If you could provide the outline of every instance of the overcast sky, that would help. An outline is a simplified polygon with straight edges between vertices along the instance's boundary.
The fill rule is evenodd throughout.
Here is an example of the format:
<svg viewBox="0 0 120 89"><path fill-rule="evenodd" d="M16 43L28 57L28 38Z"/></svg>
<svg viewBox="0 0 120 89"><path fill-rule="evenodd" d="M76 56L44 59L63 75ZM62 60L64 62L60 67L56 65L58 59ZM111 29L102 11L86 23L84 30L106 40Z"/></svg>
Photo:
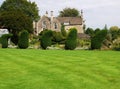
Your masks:
<svg viewBox="0 0 120 89"><path fill-rule="evenodd" d="M40 11L39 12L41 16L47 11L48 11L50 15L50 12L51 10L54 11L54 15L57 16L62 9L66 7L69 7L78 9L80 11L82 8L84 12L84 19L86 20L85 24L86 22L87 27L98 28L103 28L106 23L108 27L113 26L115 25L120 27L120 0L29 0L31 1L35 1L38 6ZM0 4L4 1L6 0L0 0Z"/></svg>

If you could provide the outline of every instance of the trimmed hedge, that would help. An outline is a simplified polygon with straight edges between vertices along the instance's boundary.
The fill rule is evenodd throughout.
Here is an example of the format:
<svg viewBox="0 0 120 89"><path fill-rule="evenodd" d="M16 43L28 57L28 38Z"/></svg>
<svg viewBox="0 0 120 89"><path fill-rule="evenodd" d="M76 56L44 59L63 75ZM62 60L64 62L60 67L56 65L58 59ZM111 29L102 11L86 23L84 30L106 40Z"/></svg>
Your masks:
<svg viewBox="0 0 120 89"><path fill-rule="evenodd" d="M28 48L29 44L29 34L27 30L23 30L20 34L18 43L18 47L22 49L24 49Z"/></svg>
<svg viewBox="0 0 120 89"><path fill-rule="evenodd" d="M0 43L2 44L2 48L8 48L8 39L14 35L11 34L6 34L2 35L2 37L0 39Z"/></svg>
<svg viewBox="0 0 120 89"><path fill-rule="evenodd" d="M70 50L74 50L76 48L77 44L77 29L75 28L71 28L66 40L65 45L65 49Z"/></svg>
<svg viewBox="0 0 120 89"><path fill-rule="evenodd" d="M98 32L91 40L91 49L100 49L105 38L106 38L107 34L107 30L102 30Z"/></svg>
<svg viewBox="0 0 120 89"><path fill-rule="evenodd" d="M50 30L46 31L45 31L42 36L41 39L41 44L40 44L43 49L45 49L52 44L52 31Z"/></svg>

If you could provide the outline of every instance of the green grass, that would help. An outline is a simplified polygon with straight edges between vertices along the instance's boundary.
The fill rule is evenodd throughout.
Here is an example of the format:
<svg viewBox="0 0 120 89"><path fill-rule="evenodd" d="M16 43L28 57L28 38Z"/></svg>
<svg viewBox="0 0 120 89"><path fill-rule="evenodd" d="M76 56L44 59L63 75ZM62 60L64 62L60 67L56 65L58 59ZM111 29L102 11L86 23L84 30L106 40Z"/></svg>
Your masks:
<svg viewBox="0 0 120 89"><path fill-rule="evenodd" d="M114 51L75 51L55 50L46 50L48 51L40 50L30 50L10 49L0 49L0 89L120 89L120 52Z"/></svg>

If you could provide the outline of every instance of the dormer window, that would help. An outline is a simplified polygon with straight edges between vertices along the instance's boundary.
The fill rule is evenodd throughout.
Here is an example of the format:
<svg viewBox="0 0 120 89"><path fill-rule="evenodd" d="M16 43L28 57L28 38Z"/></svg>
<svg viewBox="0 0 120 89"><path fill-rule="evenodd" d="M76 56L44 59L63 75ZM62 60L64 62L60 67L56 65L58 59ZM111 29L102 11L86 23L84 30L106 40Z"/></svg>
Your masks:
<svg viewBox="0 0 120 89"><path fill-rule="evenodd" d="M69 25L71 23L67 22L64 22L64 25Z"/></svg>

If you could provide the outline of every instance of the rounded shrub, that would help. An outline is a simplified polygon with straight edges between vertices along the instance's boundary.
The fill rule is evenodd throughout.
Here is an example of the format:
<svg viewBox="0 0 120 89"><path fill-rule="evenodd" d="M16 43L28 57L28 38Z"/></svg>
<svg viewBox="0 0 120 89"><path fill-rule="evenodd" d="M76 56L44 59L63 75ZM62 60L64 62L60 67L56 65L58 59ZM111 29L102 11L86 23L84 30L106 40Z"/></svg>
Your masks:
<svg viewBox="0 0 120 89"><path fill-rule="evenodd" d="M100 49L105 38L106 38L107 34L107 30L102 30L98 32L91 40L91 49Z"/></svg>
<svg viewBox="0 0 120 89"><path fill-rule="evenodd" d="M27 30L23 30L20 34L18 43L18 47L22 49L24 49L28 48L29 44L29 34Z"/></svg>
<svg viewBox="0 0 120 89"><path fill-rule="evenodd" d="M71 28L66 40L65 45L65 49L70 50L74 50L76 48L77 44L77 29L75 28Z"/></svg>
<svg viewBox="0 0 120 89"><path fill-rule="evenodd" d="M41 46L44 50L45 49L52 44L52 32L53 31L49 30L45 32L44 33L41 38Z"/></svg>
<svg viewBox="0 0 120 89"><path fill-rule="evenodd" d="M8 48L8 40L11 36L12 38L12 34L6 34L2 35L2 37L0 39L0 43L2 44L2 48Z"/></svg>

